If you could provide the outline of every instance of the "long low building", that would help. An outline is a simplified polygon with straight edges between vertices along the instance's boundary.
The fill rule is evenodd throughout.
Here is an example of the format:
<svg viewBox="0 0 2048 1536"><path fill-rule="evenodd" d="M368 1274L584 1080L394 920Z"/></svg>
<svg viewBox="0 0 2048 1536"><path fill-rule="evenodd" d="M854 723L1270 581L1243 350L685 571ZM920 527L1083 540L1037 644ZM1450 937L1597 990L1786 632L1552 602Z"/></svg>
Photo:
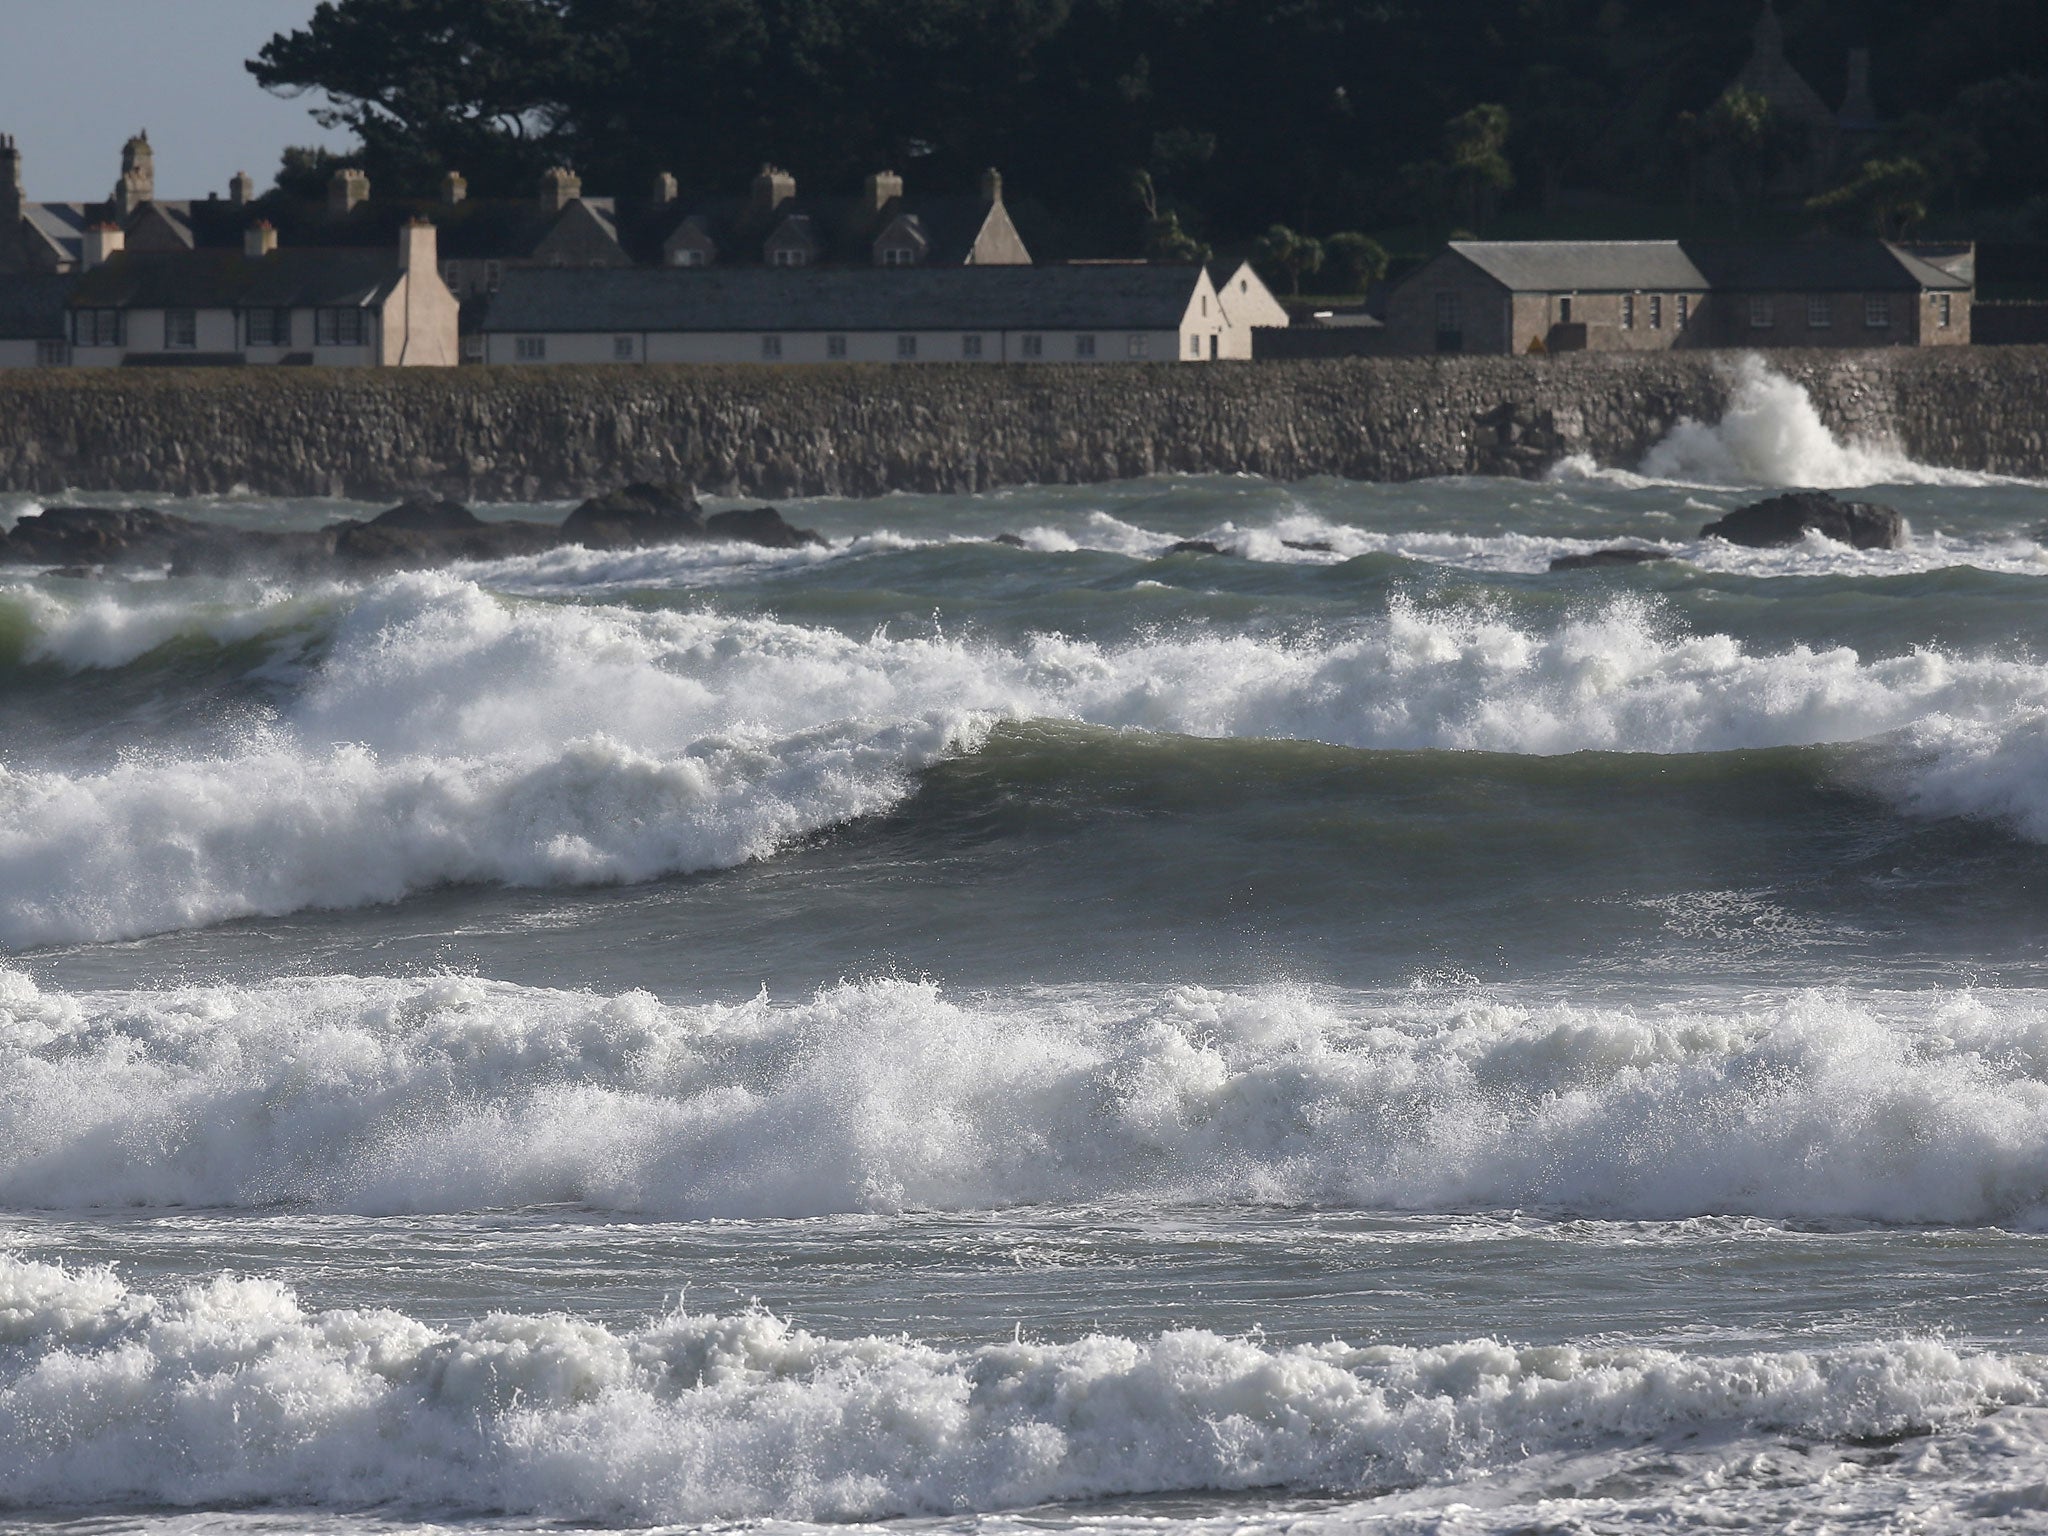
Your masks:
<svg viewBox="0 0 2048 1536"><path fill-rule="evenodd" d="M1102 363L1203 361L1244 354L1209 274L1202 267L1107 263L1028 267L575 270L538 268L507 271L466 343L468 360L500 364L691 363Z"/></svg>

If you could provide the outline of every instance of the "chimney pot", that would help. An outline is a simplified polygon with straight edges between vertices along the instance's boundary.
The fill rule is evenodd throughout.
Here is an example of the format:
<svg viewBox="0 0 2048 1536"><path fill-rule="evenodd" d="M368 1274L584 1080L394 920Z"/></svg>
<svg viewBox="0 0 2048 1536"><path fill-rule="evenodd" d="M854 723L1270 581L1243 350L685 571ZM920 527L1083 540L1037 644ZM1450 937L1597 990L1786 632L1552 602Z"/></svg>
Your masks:
<svg viewBox="0 0 2048 1536"><path fill-rule="evenodd" d="M253 178L245 171L238 171L231 180L229 186L229 194L231 203L236 206L245 206L255 200L255 184Z"/></svg>
<svg viewBox="0 0 2048 1536"><path fill-rule="evenodd" d="M370 182L366 173L359 169L345 167L336 170L329 182L327 203L330 216L345 217L361 204L367 201L370 195Z"/></svg>
<svg viewBox="0 0 2048 1536"><path fill-rule="evenodd" d="M260 259L277 249L278 239L274 226L268 220L260 220L245 230L244 239L244 254L249 258Z"/></svg>
<svg viewBox="0 0 2048 1536"><path fill-rule="evenodd" d="M467 197L467 179L458 171L451 170L443 176L441 187L441 200L445 205L452 206L462 203Z"/></svg>
<svg viewBox="0 0 2048 1536"><path fill-rule="evenodd" d="M784 202L793 200L796 194L796 181L790 173L765 163L752 184L750 210L758 216L770 214Z"/></svg>
<svg viewBox="0 0 2048 1536"><path fill-rule="evenodd" d="M540 202L543 211L551 214L560 212L571 202L581 199L581 182L576 173L565 167L556 166L545 171L541 179Z"/></svg>
<svg viewBox="0 0 2048 1536"><path fill-rule="evenodd" d="M662 172L653 179L652 200L657 206L667 206L675 202L679 195L678 182L672 173Z"/></svg>

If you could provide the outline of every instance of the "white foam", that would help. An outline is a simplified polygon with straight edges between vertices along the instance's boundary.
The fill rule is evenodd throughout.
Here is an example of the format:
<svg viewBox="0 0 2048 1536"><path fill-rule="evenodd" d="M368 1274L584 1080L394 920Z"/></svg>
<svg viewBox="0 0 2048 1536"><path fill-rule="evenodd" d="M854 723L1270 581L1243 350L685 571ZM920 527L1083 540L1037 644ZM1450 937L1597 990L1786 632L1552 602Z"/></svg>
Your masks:
<svg viewBox="0 0 2048 1536"><path fill-rule="evenodd" d="M13 946L125 937L244 916L384 901L445 882L594 883L731 865L771 854L793 838L892 806L913 790L916 773L949 752L973 750L994 720L1035 717L1202 736L1300 739L1371 748L1462 748L1545 754L1591 749L1670 753L1857 740L1934 721L1957 742L1994 741L2048 709L2048 669L2028 660L1922 652L1869 660L1847 647L1756 654L1727 636L1674 633L1642 602L1618 599L1536 630L1479 607L1428 608L1401 598L1349 635L1291 640L1201 630L1111 646L1046 634L1013 645L928 634L868 637L722 614L512 602L441 573L395 578L364 591L336 616L323 659L273 723L214 756L132 753L112 767L83 773L0 765L0 943ZM79 665L101 664L145 641L81 624L37 643Z"/></svg>
<svg viewBox="0 0 2048 1536"><path fill-rule="evenodd" d="M764 1518L844 1520L1021 1508L1051 1501L1192 1490L1370 1490L1444 1478L1574 1447L1693 1435L1869 1436L1949 1428L2039 1405L2048 1389L2042 1361L1913 1342L1713 1358L1651 1349L1512 1345L1480 1340L1424 1348L1327 1343L1276 1349L1196 1331L947 1350L900 1338L828 1339L761 1312L721 1317L676 1312L623 1334L568 1316L491 1316L454 1332L429 1329L393 1311L310 1311L276 1281L225 1276L164 1296L135 1293L105 1271L71 1271L0 1255L0 1504L43 1506L272 1504L504 1512L636 1523Z"/></svg>
<svg viewBox="0 0 2048 1536"><path fill-rule="evenodd" d="M1842 441L1825 425L1805 388L1771 369L1761 356L1747 353L1733 364L1729 401L1719 422L1710 425L1685 417L1646 456L1636 473L1597 470L1582 455L1566 460L1558 472L1565 478L1598 476L1625 485L1797 487L1839 489L1912 484L1976 486L2014 482L2004 476L1919 464L1891 443Z"/></svg>
<svg viewBox="0 0 2048 1536"><path fill-rule="evenodd" d="M1635 1220L1721 1214L2040 1226L2048 1209L2048 1003L2040 993L1795 994L1633 1009L1469 997L1325 995L1296 987L953 999L930 982L843 983L806 1002L693 1005L532 989L471 978L314 980L111 994L44 993L18 972L0 971L0 1202L14 1208L291 1205L377 1214L561 1203L695 1220L1111 1200L1159 1204L1245 1200L1423 1210L1540 1208Z"/></svg>

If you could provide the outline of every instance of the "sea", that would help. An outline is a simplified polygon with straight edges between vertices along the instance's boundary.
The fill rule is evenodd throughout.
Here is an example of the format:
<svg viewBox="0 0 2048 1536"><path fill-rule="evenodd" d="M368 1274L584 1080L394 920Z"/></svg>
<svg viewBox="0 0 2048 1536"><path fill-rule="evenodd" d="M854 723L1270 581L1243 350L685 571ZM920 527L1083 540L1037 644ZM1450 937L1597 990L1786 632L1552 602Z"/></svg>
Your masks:
<svg viewBox="0 0 2048 1536"><path fill-rule="evenodd" d="M825 546L584 551L357 579L0 576L0 1529L45 1533L738 1531L1241 1536L1509 1532L2042 1530L2048 1510L2048 486L1947 469L1830 435L1797 385L1747 363L1722 420L1682 423L1639 464L1395 485L1208 477L784 504ZM1864 492L1907 514L1908 547L1745 549L1699 537L1703 524L1782 485ZM144 502L238 527L312 526L372 507L251 495ZM1553 557L1623 543L1674 557L1627 569L1550 572Z"/></svg>

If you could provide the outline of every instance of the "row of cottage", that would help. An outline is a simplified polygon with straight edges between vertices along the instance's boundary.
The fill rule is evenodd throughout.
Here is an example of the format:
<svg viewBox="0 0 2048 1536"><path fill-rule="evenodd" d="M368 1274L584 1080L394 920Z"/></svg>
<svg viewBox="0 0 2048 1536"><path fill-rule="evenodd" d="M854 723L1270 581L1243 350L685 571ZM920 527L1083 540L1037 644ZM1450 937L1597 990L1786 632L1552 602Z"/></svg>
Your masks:
<svg viewBox="0 0 2048 1536"><path fill-rule="evenodd" d="M666 177L641 204L584 198L572 174L552 170L530 204L472 200L453 176L438 203L373 204L360 171L337 171L322 206L254 195L245 176L221 199L159 203L146 135L124 146L121 178L105 203L29 204L22 195L20 153L0 137L0 366L451 365L459 363L1210 362L1265 354L1290 317L1251 268L1137 263L1034 264L1004 206L1001 179L990 172L976 199L906 201L900 178L879 172L856 199L801 202L787 173L767 167L744 198L727 204L680 199ZM1348 351L1498 353L1726 346L1953 344L1970 339L1971 252L1849 240L1726 247L1670 242L1456 242L1392 292L1384 317L1339 337Z"/></svg>

